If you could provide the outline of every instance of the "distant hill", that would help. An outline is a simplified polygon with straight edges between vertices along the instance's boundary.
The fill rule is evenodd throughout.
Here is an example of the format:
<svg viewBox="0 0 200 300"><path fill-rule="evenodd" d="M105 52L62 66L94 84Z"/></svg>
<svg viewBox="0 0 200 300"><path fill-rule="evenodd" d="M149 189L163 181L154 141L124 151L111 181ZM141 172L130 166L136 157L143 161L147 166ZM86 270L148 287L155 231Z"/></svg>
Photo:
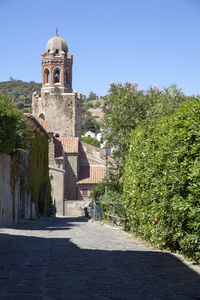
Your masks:
<svg viewBox="0 0 200 300"><path fill-rule="evenodd" d="M25 111L31 111L32 95L33 92L38 91L38 93L41 89L41 84L39 83L33 82L35 81L25 82L20 80L16 80L12 78L9 79L11 80L7 81L0 82L0 91L4 94L5 94L14 102L16 102L16 104L19 109L23 109Z"/></svg>

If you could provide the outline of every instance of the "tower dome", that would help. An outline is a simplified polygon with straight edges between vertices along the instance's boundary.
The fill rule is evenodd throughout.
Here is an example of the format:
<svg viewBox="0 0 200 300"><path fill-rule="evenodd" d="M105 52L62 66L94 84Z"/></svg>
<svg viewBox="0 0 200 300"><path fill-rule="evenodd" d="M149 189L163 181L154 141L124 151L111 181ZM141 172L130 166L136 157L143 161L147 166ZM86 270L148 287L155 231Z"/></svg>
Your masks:
<svg viewBox="0 0 200 300"><path fill-rule="evenodd" d="M47 43L46 48L47 53L48 51L53 52L57 50L59 51L63 51L67 53L68 51L68 47L66 41L62 38L56 35L56 36L50 39Z"/></svg>

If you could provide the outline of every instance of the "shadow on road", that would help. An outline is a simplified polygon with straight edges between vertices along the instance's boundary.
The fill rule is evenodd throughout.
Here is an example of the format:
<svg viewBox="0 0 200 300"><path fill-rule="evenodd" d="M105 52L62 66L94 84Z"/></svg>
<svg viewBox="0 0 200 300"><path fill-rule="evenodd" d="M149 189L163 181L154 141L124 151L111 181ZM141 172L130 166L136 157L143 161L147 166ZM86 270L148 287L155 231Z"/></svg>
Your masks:
<svg viewBox="0 0 200 300"><path fill-rule="evenodd" d="M9 226L7 226L7 228L21 230L40 230L44 231L47 230L54 231L67 230L74 226L75 221L77 223L88 222L88 219L84 217L79 217L75 218L67 217L58 218L54 217L42 217L37 219L29 220L21 220L20 224L13 225ZM51 219L51 222L48 221ZM40 221L41 218L41 223Z"/></svg>
<svg viewBox="0 0 200 300"><path fill-rule="evenodd" d="M200 276L193 271L171 254L167 253L152 251L109 251L103 250L81 249L67 238L44 238L6 234L0 234L0 299L8 300L15 299L49 299L68 299L84 299L88 300L93 299L117 299L124 300L128 299L132 300L136 299L161 300L173 300L200 299ZM72 222L86 222L82 219L72 219L65 218L56 220L56 226L65 229L70 227Z"/></svg>

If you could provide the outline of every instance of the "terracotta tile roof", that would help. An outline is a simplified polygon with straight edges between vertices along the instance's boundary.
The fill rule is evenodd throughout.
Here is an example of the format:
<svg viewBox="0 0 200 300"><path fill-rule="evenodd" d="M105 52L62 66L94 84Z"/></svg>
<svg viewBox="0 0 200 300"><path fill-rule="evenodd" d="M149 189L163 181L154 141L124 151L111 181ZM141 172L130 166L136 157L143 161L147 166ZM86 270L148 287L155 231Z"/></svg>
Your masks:
<svg viewBox="0 0 200 300"><path fill-rule="evenodd" d="M81 166L79 172L79 179L78 184L89 184L98 183L104 178L105 174L105 166L99 166L91 165L89 166Z"/></svg>
<svg viewBox="0 0 200 300"><path fill-rule="evenodd" d="M78 153L79 149L79 138L77 137L67 137L63 138L57 138L62 144L63 150L64 152L69 153ZM59 156L61 156L60 154Z"/></svg>

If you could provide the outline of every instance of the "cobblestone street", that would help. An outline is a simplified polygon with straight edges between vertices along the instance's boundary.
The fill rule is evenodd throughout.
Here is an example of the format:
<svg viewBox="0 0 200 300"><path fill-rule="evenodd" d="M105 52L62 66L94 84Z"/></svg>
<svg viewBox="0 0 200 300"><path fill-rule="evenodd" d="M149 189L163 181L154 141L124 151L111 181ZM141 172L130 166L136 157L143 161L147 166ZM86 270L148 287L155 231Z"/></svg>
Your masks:
<svg viewBox="0 0 200 300"><path fill-rule="evenodd" d="M64 218L43 218L13 227L0 229L0 299L7 300L16 299L23 300L84 299L125 299L172 300L200 299L200 268L194 264L185 262L180 257L148 247L128 234L108 225L102 225L88 221L83 218L72 219Z"/></svg>

